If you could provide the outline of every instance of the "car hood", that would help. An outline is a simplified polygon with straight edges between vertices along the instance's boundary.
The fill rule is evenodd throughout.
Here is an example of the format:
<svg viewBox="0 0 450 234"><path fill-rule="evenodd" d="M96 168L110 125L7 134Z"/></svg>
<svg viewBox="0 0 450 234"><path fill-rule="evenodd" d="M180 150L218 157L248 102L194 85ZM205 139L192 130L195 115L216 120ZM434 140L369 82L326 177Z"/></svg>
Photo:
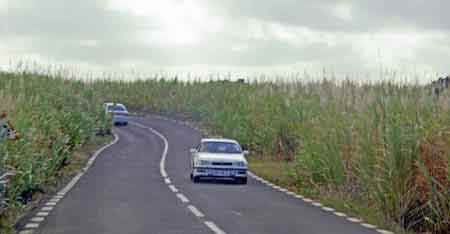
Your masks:
<svg viewBox="0 0 450 234"><path fill-rule="evenodd" d="M244 156L243 154L233 154L213 153L207 153L201 152L199 153L198 154L198 158L201 160L215 161L224 162L230 162L243 161L247 163L247 161Z"/></svg>

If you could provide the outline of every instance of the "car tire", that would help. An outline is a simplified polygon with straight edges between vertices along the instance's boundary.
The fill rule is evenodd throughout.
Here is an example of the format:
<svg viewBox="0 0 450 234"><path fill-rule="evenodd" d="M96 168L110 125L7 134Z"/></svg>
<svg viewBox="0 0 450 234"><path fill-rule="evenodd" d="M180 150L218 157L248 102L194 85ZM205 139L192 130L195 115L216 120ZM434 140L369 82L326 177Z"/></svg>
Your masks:
<svg viewBox="0 0 450 234"><path fill-rule="evenodd" d="M236 181L238 184L242 184L243 185L247 184L247 178L237 178Z"/></svg>
<svg viewBox="0 0 450 234"><path fill-rule="evenodd" d="M200 181L200 177L198 176L192 176L192 181L195 183L199 183Z"/></svg>

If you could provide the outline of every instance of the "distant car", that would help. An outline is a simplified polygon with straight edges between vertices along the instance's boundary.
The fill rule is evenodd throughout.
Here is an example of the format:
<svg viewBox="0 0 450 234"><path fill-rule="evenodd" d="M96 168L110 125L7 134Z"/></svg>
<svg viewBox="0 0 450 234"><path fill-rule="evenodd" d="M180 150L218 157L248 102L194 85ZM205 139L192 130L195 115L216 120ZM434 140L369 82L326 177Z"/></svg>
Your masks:
<svg viewBox="0 0 450 234"><path fill-rule="evenodd" d="M245 156L249 151L243 151L241 147L237 141L229 139L206 138L201 140L200 144L197 147L190 150L191 156L191 178L193 182L198 183L201 178L229 178L240 184L247 184L247 177L248 163Z"/></svg>
<svg viewBox="0 0 450 234"><path fill-rule="evenodd" d="M112 113L114 104L113 102L107 102L103 104L104 109L106 114Z"/></svg>
<svg viewBox="0 0 450 234"><path fill-rule="evenodd" d="M112 114L112 120L114 125L127 125L128 123L129 117L129 113L124 105L119 103L115 103L107 102L109 103L104 103L104 107L107 114Z"/></svg>

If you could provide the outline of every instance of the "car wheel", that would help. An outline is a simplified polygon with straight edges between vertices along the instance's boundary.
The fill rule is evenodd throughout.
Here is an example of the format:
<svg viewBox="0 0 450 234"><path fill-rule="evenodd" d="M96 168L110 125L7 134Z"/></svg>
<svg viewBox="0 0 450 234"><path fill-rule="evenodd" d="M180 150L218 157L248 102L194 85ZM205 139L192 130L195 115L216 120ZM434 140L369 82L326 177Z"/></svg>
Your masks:
<svg viewBox="0 0 450 234"><path fill-rule="evenodd" d="M238 184L243 184L243 185L247 184L247 178L237 178L236 181Z"/></svg>
<svg viewBox="0 0 450 234"><path fill-rule="evenodd" d="M194 183L199 183L200 181L200 177L198 176L194 176L193 175L192 180Z"/></svg>

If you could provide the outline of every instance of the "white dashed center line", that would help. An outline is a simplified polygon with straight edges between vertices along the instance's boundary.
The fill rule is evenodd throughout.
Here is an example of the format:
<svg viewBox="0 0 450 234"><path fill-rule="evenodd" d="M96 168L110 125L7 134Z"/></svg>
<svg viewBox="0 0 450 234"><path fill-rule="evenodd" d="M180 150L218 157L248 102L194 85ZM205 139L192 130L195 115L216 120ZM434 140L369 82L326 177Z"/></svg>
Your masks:
<svg viewBox="0 0 450 234"><path fill-rule="evenodd" d="M165 169L165 160L167 155L168 149L168 142L164 135L151 128L137 123L132 123L136 126L149 130L161 138L164 142L164 151L160 163L160 169L161 175L164 179L165 184L167 184L170 190L175 193L178 198L184 203L188 203L187 207L196 217L203 218L206 216L201 212L193 205L189 205L190 201L184 194L180 193L178 189L174 186L169 178ZM325 207L320 203L312 200L294 192L288 190L270 182L256 175L251 172L247 173L256 180L274 189L296 198L304 201L322 209L327 212L333 212L334 215L341 217L347 217L346 213L336 212L334 208L329 207ZM386 230L380 229L376 229L377 226L366 223L362 223L362 220L357 218L347 218L348 222L358 223L362 226L369 229L375 229L378 233L385 234L393 234L395 233ZM210 221L204 221L204 224L216 234L227 234L217 226L214 222ZM201 129L194 128L198 131ZM161 118L167 120L167 118Z"/></svg>
<svg viewBox="0 0 450 234"><path fill-rule="evenodd" d="M196 217L204 219L205 215L201 212L194 206L189 204L190 202L188 198L184 194L180 193L178 189L173 185L165 169L165 161L167 156L168 150L168 141L166 137L157 131L152 128L146 126L135 122L130 122L134 125L141 128L146 129L153 133L163 140L164 144L164 150L160 162L160 171L161 175L164 179L164 182L172 192L176 193L176 197L184 203L188 203L187 207ZM204 224L209 228L216 234L227 234L213 223L214 222L209 221L205 221Z"/></svg>

